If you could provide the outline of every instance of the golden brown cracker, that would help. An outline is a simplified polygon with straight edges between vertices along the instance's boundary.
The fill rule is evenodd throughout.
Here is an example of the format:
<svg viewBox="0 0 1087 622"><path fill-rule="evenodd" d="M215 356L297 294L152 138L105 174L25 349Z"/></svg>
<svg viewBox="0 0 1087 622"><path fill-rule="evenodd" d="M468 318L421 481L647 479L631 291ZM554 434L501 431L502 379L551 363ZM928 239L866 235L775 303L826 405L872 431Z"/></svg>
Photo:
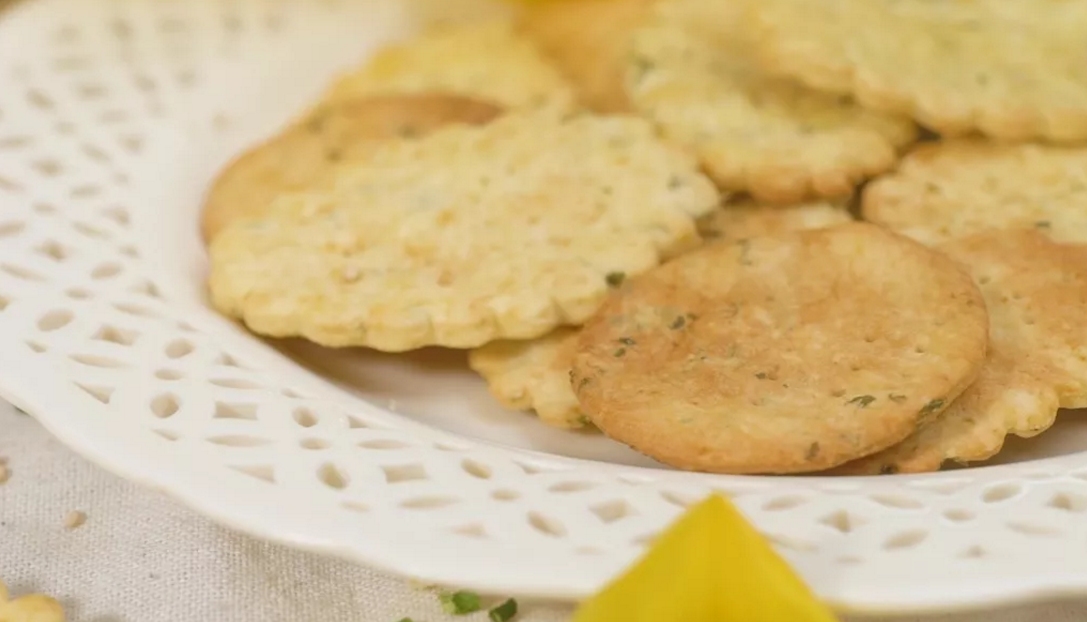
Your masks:
<svg viewBox="0 0 1087 622"><path fill-rule="evenodd" d="M1051 427L1059 408L1087 408L1087 322L1083 321L1087 304L1087 246L1058 245L1037 231L1000 231L968 237L941 248L968 269L984 294L990 318L990 348L978 380L938 417L902 443L877 454L845 466L842 473L862 474L936 471L946 462L968 463L989 459L1000 451L1008 435L1032 437Z"/></svg>
<svg viewBox="0 0 1087 622"><path fill-rule="evenodd" d="M836 466L898 443L938 413L975 379L985 357L988 321L982 297L968 275L946 256L871 224L851 223L828 228L707 246L627 283L582 330L573 364L572 384L583 412L609 436L668 465L691 470L727 473L788 473L816 471Z"/></svg>
<svg viewBox="0 0 1087 622"><path fill-rule="evenodd" d="M1004 144L975 140L954 140L921 146L905 158L897 171L871 183L863 193L862 210L864 218L929 244L937 244L993 229L1036 229L1061 242L1087 243L1087 148L1073 148L1027 144Z"/></svg>
<svg viewBox="0 0 1087 622"><path fill-rule="evenodd" d="M720 197L689 156L659 141L648 123L636 118L581 115L564 119L544 111L503 116L488 125L447 127L420 139L382 141L361 157L339 165L320 188L280 198L265 219L238 223L218 234L211 247L210 287L214 306L227 315L241 319L256 333L276 337L301 336L326 346L366 346L389 352L432 346L473 348L497 339L533 339L559 326L580 324L599 307L613 273L637 274L655 267L661 259L699 244L695 220L716 208Z"/></svg>
<svg viewBox="0 0 1087 622"><path fill-rule="evenodd" d="M322 105L275 137L241 155L222 171L209 192L202 213L201 229L205 240L210 240L227 225L236 220L261 216L277 196L293 191L301 190L314 183L337 163L366 151L374 141L392 138L420 136L453 123L482 124L495 118L502 112L497 106L458 96L431 93L414 95L368 97Z"/></svg>
<svg viewBox="0 0 1087 622"><path fill-rule="evenodd" d="M946 136L958 136L979 131L991 137L1009 140L1042 139L1069 143L1087 140L1087 63L1083 59L1084 34L1087 30L1087 4L1079 0L993 0L904 2L892 0L760 0L753 4L752 28L762 67L827 92L853 96L868 108L912 116L926 126Z"/></svg>
<svg viewBox="0 0 1087 622"><path fill-rule="evenodd" d="M748 199L728 203L699 222L699 231L704 239L733 242L756 237L781 234L785 232L821 228L850 222L854 219L845 207L827 202L815 202L786 206L767 205Z"/></svg>
<svg viewBox="0 0 1087 622"><path fill-rule="evenodd" d="M625 83L633 106L641 114L653 120L663 135L697 154L709 174L726 191L746 191L760 201L787 204L819 197L848 197L863 180L892 168L897 159L897 150L915 141L918 129L907 118L864 110L847 98L817 93L791 81L765 75L752 61L742 17L747 0L732 2L713 0L671 0L654 5L652 13L634 34Z"/></svg>
<svg viewBox="0 0 1087 622"><path fill-rule="evenodd" d="M580 411L577 400L570 386L570 371L578 330L573 328L562 328L540 339L528 341L495 341L469 353L469 366L487 381L490 392L505 407L516 410L533 410L545 424L560 428L575 429L583 427L589 422Z"/></svg>
<svg viewBox="0 0 1087 622"><path fill-rule="evenodd" d="M576 99L571 85L530 40L519 33L511 22L504 20L486 20L477 23L438 26L415 38L389 45L380 50L359 69L340 77L325 95L325 101L336 101L374 94L397 94L435 91L452 93L494 103L509 109L548 109L566 112L573 107Z"/></svg>
<svg viewBox="0 0 1087 622"><path fill-rule="evenodd" d="M654 0L558 0L534 3L527 8L521 20L521 28L537 45L567 76L578 92L581 103L592 110L604 113L623 113L632 110L624 88L624 73L630 48L630 37Z"/></svg>

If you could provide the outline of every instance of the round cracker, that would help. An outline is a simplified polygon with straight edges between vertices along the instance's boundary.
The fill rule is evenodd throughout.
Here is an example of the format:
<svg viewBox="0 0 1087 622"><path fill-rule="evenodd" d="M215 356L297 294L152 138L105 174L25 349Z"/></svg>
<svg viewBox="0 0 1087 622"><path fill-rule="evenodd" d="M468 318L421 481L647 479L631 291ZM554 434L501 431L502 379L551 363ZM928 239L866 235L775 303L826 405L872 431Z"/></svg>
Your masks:
<svg viewBox="0 0 1087 622"><path fill-rule="evenodd" d="M367 346L389 352L432 346L474 348L496 339L534 339L561 325L581 324L599 307L614 273L638 274L655 267L661 259L699 244L694 221L718 205L717 191L690 157L660 142L648 124L636 118L581 116L565 119L548 112L506 115L486 126L454 126L417 139L380 142L363 157L340 165L320 188L279 199L266 219L235 224L220 233L211 246L210 288L214 305L228 315L243 319L254 332L275 337L302 336L326 346Z"/></svg>
<svg viewBox="0 0 1087 622"><path fill-rule="evenodd" d="M1024 144L1003 144L969 140L956 140L922 146L907 156L898 171L872 182L863 193L862 210L864 218L929 244L936 244L994 229L1036 229L1061 242L1087 243L1087 149Z"/></svg>
<svg viewBox="0 0 1087 622"><path fill-rule="evenodd" d="M505 20L487 20L477 23L438 26L418 37L392 44L380 50L357 71L341 76L325 95L325 100L334 101L376 94L395 94L440 91L491 101L510 109L546 109L565 111L572 109L576 99L572 87L558 69L550 63L529 39L517 32L513 24Z"/></svg>
<svg viewBox="0 0 1087 622"><path fill-rule="evenodd" d="M273 138L241 155L222 171L210 190L203 209L201 227L205 240L210 240L227 225L236 220L261 216L276 197L282 194L303 189L314 183L339 162L365 152L374 141L400 137L422 136L440 127L456 123L479 124L491 121L502 112L499 108L491 104L458 96L431 93L417 95L377 96L324 104Z"/></svg>
<svg viewBox="0 0 1087 622"><path fill-rule="evenodd" d="M571 362L577 341L578 329L564 327L538 340L524 341L495 341L469 353L469 366L486 380L491 394L505 407L516 410L533 410L544 423L558 428L575 429L584 427L589 421L581 412L570 385Z"/></svg>
<svg viewBox="0 0 1087 622"><path fill-rule="evenodd" d="M851 222L854 218L844 206L825 202L816 202L785 206L772 206L748 199L729 203L699 221L699 231L703 239L734 242L746 239L779 234L791 231L815 229Z"/></svg>
<svg viewBox="0 0 1087 622"><path fill-rule="evenodd" d="M829 228L758 238L735 244L711 244L628 283L582 331L573 365L572 383L582 409L604 433L666 464L684 469L725 473L795 473L826 469L889 447L913 433L919 425L939 413L975 379L985 357L987 318L981 294L968 276L947 257L872 224L852 223Z"/></svg>
<svg viewBox="0 0 1087 622"><path fill-rule="evenodd" d="M841 473L862 474L936 471L946 462L966 463L989 459L1000 451L1008 434L1031 438L1051 427L1060 408L1087 408L1087 325L1082 318L1087 305L1087 246L1061 245L1034 231L1004 231L973 236L942 247L945 252L969 269L984 295L990 318L990 348L979 378L946 411L901 444L843 467Z"/></svg>
<svg viewBox="0 0 1087 622"><path fill-rule="evenodd" d="M565 0L554 2L539 2L527 7L520 24L521 28L564 73L576 88L583 105L595 111L606 113L619 113L632 111L623 85L626 59L630 49L630 37L654 0Z"/></svg>
<svg viewBox="0 0 1087 622"><path fill-rule="evenodd" d="M891 0L761 0L753 5L755 41L763 68L831 93L851 95L870 109L911 115L926 126L948 137L979 131L993 137L1010 140L1042 139L1066 142L1087 141L1087 68L1083 49L1087 23L1087 4L1079 0L976 0L968 2L898 2Z"/></svg>
<svg viewBox="0 0 1087 622"><path fill-rule="evenodd" d="M897 150L915 141L918 131L909 119L865 110L848 99L807 90L796 83L764 75L752 62L743 33L742 2L721 2L717 0L673 0L656 5L651 15L635 33L628 62L627 89L635 109L652 120L666 137L692 150L718 185L728 191L746 191L760 201L789 204L815 197L846 197L865 179L892 168L897 158Z"/></svg>

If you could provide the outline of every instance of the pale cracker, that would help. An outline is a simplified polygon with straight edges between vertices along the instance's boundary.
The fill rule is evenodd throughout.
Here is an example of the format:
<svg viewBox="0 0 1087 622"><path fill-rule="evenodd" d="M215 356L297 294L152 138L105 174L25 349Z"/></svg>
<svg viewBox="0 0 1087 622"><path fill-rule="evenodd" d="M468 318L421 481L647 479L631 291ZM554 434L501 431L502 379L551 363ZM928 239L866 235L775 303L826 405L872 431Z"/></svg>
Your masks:
<svg viewBox="0 0 1087 622"><path fill-rule="evenodd" d="M720 197L689 156L659 141L648 123L636 118L583 115L564 119L546 111L527 114L508 114L485 126L445 128L419 140L382 141L363 157L336 168L325 187L279 199L266 220L241 222L225 229L210 248L212 301L221 312L244 320L256 333L276 337L301 336L326 346L367 346L386 351L400 351L433 345L470 349L500 338L533 339L557 327L581 323L597 309L607 290L607 275L616 272L638 274L654 267L661 259L699 244L694 221L716 207Z"/></svg>
<svg viewBox="0 0 1087 622"><path fill-rule="evenodd" d="M709 240L735 242L740 240L795 231L822 228L850 222L853 218L845 206L826 202L815 202L784 206L768 205L749 199L727 203L720 209L699 220L699 231L703 238Z"/></svg>
<svg viewBox="0 0 1087 622"><path fill-rule="evenodd" d="M604 433L664 463L684 469L726 473L787 473L815 471L836 466L899 443L953 400L975 379L985 357L988 324L983 298L971 279L949 258L901 236L864 222L760 238L733 244L712 244L628 282L581 331L571 381L582 409Z"/></svg>
<svg viewBox="0 0 1087 622"><path fill-rule="evenodd" d="M1031 438L1051 427L1059 408L1087 408L1087 322L1083 321L1087 304L1087 246L1061 245L1034 231L1004 231L972 236L941 248L970 270L985 297L990 318L990 349L979 379L936 419L900 444L842 468L841 473L862 474L936 471L946 462L966 463L985 460L999 453L1008 434Z"/></svg>
<svg viewBox="0 0 1087 622"><path fill-rule="evenodd" d="M917 139L917 127L908 119L864 110L848 99L811 91L791 81L766 76L752 63L743 30L742 9L748 0L733 2L713 0L668 0L655 5L652 14L634 34L626 79L629 95L635 110L654 121L664 136L694 151L717 184L727 191L746 191L760 201L789 204L817 197L846 197L868 177L886 171L896 163L897 151Z"/></svg>
<svg viewBox="0 0 1087 622"><path fill-rule="evenodd" d="M623 84L627 56L630 50L630 37L654 0L560 0L534 3L526 9L520 24L521 28L570 80L577 90L581 103L592 110L607 113L630 112L631 108Z"/></svg>
<svg viewBox="0 0 1087 622"><path fill-rule="evenodd" d="M325 95L325 101L335 101L367 95L440 91L457 94L495 103L509 109L542 108L566 112L574 106L576 98L572 87L558 69L550 63L531 41L517 32L513 24L504 20L488 20L470 25L451 25L436 27L416 38L392 44L380 50L355 72L341 76Z"/></svg>
<svg viewBox="0 0 1087 622"><path fill-rule="evenodd" d="M893 229L928 244L935 244L993 229L1038 229L1057 241L1087 243L1087 148L1069 148L1031 144L1010 145L970 140L953 140L921 146L906 157L899 170L871 183L864 192L862 211L865 219Z"/></svg>
<svg viewBox="0 0 1087 622"><path fill-rule="evenodd" d="M758 0L753 9L754 40L763 67L828 92L855 96L862 104L876 110L910 115L942 135L957 136L978 131L999 139L1020 140L1036 138L1064 142L1087 141L1087 64L1084 60L1084 38L1087 31L1087 3L1077 0L974 0L970 1L820 0Z"/></svg>
<svg viewBox="0 0 1087 622"><path fill-rule="evenodd" d="M429 93L412 95L368 97L322 105L274 137L238 157L220 173L209 192L202 212L201 229L205 240L209 240L230 223L236 220L261 216L276 197L287 192L301 190L314 183L338 162L366 152L374 141L398 137L416 137L453 123L481 124L496 118L502 111L494 105L457 96Z"/></svg>
<svg viewBox="0 0 1087 622"><path fill-rule="evenodd" d="M529 341L496 341L469 352L469 366L486 380L491 393L503 406L515 410L534 410L543 423L560 428L575 429L584 427L589 421L582 414L570 385L570 373L574 347L576 346L578 330L573 328L562 328L540 339Z"/></svg>
<svg viewBox="0 0 1087 622"><path fill-rule="evenodd" d="M557 427L576 428L590 424L582 413L570 385L570 372L577 331L566 327L536 341L497 341L472 351L469 356L470 367L486 379L491 392L499 402L511 409L535 411L544 422ZM729 204L698 221L699 230L704 238L723 242L781 233L785 231L819 228L851 221L851 216L844 208L827 203L817 203L787 207L767 206L746 200ZM615 274L612 279L612 286L618 286L626 276Z"/></svg>

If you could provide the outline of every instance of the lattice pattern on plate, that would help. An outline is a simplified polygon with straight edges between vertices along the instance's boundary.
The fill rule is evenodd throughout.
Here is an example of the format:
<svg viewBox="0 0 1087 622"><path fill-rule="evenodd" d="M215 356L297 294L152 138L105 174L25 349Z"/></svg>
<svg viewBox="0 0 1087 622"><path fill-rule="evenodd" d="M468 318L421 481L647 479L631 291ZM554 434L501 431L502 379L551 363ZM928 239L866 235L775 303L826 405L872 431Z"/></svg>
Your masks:
<svg viewBox="0 0 1087 622"><path fill-rule="evenodd" d="M863 608L919 608L1038 596L1053 590L1087 590L1087 457L1075 455L1024 464L923 477L865 480L724 478L616 466L539 455L460 438L365 404L287 361L203 308L184 268L165 266L155 239L163 235L165 198L179 195L195 205L205 179L190 170L196 160L221 159L306 100L333 71L404 28L411 12L394 2L320 2L277 0L37 0L21 5L0 23L0 300L0 384L5 395L26 408L75 449L125 476L163 489L223 523L302 547L346 556L426 580L496 591L572 597L588 593L630 560L683 508L713 490L730 494L826 598Z"/></svg>

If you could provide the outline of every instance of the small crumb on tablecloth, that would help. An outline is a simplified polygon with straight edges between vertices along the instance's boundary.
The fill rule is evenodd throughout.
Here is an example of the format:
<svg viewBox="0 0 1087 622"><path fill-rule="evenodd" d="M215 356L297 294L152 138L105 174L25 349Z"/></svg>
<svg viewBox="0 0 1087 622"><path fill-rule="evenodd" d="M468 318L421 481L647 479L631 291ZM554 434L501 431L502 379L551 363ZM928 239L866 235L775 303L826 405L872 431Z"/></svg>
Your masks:
<svg viewBox="0 0 1087 622"><path fill-rule="evenodd" d="M78 528L86 522L87 517L86 513L79 511L71 511L65 519L65 528L68 530L73 530Z"/></svg>

